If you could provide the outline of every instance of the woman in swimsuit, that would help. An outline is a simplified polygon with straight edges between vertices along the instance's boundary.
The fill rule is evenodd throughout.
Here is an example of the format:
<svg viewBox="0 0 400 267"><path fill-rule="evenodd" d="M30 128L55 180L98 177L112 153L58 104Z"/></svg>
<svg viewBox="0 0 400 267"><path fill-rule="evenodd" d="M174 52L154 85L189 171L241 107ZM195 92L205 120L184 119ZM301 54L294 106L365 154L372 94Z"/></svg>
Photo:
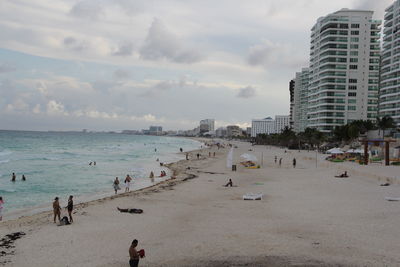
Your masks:
<svg viewBox="0 0 400 267"><path fill-rule="evenodd" d="M56 218L57 216L60 222L61 220L61 208L59 203L59 199L60 198L56 197L53 203L53 207L54 219L54 223L56 223Z"/></svg>
<svg viewBox="0 0 400 267"><path fill-rule="evenodd" d="M74 196L70 195L68 200L67 209L70 221L71 224L73 221L72 215L73 207L73 197Z"/></svg>
<svg viewBox="0 0 400 267"><path fill-rule="evenodd" d="M2 197L0 195L0 221L2 221L2 216L3 206L4 202Z"/></svg>

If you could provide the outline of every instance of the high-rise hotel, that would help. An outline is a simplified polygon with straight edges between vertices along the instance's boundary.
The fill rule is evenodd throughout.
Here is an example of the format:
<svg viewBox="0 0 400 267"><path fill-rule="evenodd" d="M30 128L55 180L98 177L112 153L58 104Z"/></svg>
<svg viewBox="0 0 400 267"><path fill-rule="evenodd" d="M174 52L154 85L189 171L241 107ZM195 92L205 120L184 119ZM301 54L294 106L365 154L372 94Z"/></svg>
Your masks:
<svg viewBox="0 0 400 267"><path fill-rule="evenodd" d="M379 76L380 50L379 42L381 22L372 19L373 11L368 11L343 9L318 19L311 32L311 40L308 97L307 126L326 132L332 131L335 127L349 123L355 120L375 120L377 116Z"/></svg>
<svg viewBox="0 0 400 267"><path fill-rule="evenodd" d="M379 117L388 116L392 117L399 127L400 125L400 1L398 0L386 9L384 28L383 47L381 62L381 74L379 104Z"/></svg>

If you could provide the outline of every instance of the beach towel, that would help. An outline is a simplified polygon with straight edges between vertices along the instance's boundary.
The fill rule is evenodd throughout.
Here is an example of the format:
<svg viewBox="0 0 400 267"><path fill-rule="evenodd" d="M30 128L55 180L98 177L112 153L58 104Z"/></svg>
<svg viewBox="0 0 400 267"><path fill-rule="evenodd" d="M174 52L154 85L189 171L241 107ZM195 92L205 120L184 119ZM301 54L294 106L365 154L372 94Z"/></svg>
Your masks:
<svg viewBox="0 0 400 267"><path fill-rule="evenodd" d="M144 258L145 257L145 253L144 249L142 249L138 251L139 256L140 258Z"/></svg>
<svg viewBox="0 0 400 267"><path fill-rule="evenodd" d="M262 200L263 194L261 193L250 193L243 195L243 200Z"/></svg>

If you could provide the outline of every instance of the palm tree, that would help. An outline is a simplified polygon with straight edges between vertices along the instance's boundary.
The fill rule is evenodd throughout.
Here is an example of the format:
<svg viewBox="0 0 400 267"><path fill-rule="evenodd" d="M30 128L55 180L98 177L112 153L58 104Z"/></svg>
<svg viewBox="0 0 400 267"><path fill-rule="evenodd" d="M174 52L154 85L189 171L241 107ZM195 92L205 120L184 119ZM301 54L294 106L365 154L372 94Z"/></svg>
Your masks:
<svg viewBox="0 0 400 267"><path fill-rule="evenodd" d="M384 133L386 129L394 128L396 127L394 121L392 117L388 116L385 116L381 118L378 117L377 120L377 126L379 130L379 136L380 134L380 130L384 131L383 132L383 134L382 138L384 138Z"/></svg>

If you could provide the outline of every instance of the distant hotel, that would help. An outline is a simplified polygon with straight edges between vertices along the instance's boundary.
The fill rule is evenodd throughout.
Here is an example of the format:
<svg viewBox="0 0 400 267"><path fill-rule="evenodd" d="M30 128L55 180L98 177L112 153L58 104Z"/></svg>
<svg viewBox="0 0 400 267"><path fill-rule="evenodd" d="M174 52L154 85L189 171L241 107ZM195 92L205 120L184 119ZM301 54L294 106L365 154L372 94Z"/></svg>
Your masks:
<svg viewBox="0 0 400 267"><path fill-rule="evenodd" d="M268 117L264 119L256 119L252 120L251 135L251 137L255 137L259 134L272 134L281 133L285 127L290 127L290 116L284 115L277 115L274 120L270 117Z"/></svg>

